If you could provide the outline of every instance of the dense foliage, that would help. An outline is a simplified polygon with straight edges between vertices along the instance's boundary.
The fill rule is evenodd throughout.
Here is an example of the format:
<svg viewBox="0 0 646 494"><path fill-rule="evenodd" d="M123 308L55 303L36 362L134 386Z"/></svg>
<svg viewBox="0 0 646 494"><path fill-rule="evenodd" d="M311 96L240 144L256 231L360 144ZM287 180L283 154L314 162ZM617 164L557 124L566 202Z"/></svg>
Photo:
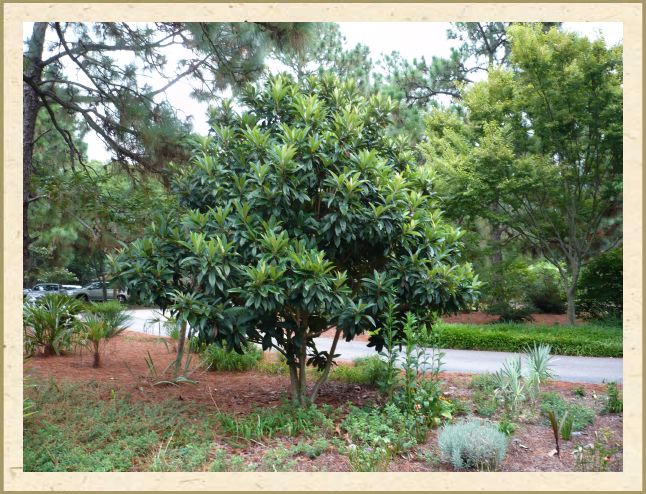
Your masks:
<svg viewBox="0 0 646 494"><path fill-rule="evenodd" d="M622 249L618 248L607 252L593 260L584 266L579 280L578 293L578 311L584 315L595 319L614 318L620 319L623 312L623 262Z"/></svg>
<svg viewBox="0 0 646 494"><path fill-rule="evenodd" d="M477 284L469 265L460 262L460 231L445 223L430 192L432 184L423 170L418 167L404 142L390 138L383 132L394 104L382 96L363 97L352 84L328 75L298 84L283 76L274 77L261 90L249 86L241 102L250 109L239 115L232 110L221 115L211 137L202 142L190 167L179 168L171 186L178 199L178 208L162 217L143 239L133 242L116 260L115 269L136 298L176 312L178 321L187 321L202 341L225 343L238 351L247 340L261 344L264 349L275 348L286 357L291 370L293 391L299 401L305 389L305 367L310 364L322 370L320 383L326 379L340 335L349 341L359 334L381 325L387 294L397 297L400 315L409 310L425 321L435 313L455 312L475 302ZM314 338L330 327L336 327L335 342L330 353L317 351ZM379 350L383 345L383 338L375 333L370 342Z"/></svg>
<svg viewBox="0 0 646 494"><path fill-rule="evenodd" d="M464 112L448 111L435 113L428 123L429 140L424 148L431 167L446 177L443 194L447 208L457 207L469 214L477 214L504 225L558 269L566 293L568 321L574 325L576 288L582 264L621 241L620 208L622 189L622 70L621 47L606 47L603 40L592 42L586 38L552 29L544 33L540 25L514 25L507 30L511 40L510 68L490 71L487 80L473 84L464 96Z"/></svg>

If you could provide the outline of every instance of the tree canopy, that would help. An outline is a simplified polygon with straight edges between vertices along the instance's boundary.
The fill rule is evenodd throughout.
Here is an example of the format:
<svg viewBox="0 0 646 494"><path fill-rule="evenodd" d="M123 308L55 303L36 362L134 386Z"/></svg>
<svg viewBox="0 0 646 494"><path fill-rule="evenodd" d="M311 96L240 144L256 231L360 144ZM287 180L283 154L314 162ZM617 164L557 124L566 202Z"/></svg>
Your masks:
<svg viewBox="0 0 646 494"><path fill-rule="evenodd" d="M486 215L512 229L559 269L567 290L569 322L574 322L576 285L581 265L621 241L621 227L616 222L622 187L622 56L620 47L607 48L602 40L591 42L586 38L552 29L545 32L541 26L516 25L507 29L511 40L510 68L491 71L488 80L474 84L463 98L467 113L465 122L450 113L438 113L429 120L430 139L425 152L439 173L444 173L449 184L446 190L447 201L460 204L464 211ZM482 203L495 203L496 209L481 208Z"/></svg>
<svg viewBox="0 0 646 494"><path fill-rule="evenodd" d="M239 351L248 340L262 345L264 349L274 348L285 356L291 372L293 398L300 403L306 401L305 366L314 365L323 372L309 397L314 400L331 367L338 338L349 339L382 326L385 305L390 298L399 304L399 312L412 312L425 322L435 314L459 311L475 300L478 283L469 265L460 261L461 231L444 222L431 191L429 176L416 164L405 140L391 138L384 132L395 104L380 95L364 97L351 80L342 82L330 74L297 83L285 76L274 77L262 88L247 87L240 102L248 109L240 114L230 114L199 147L189 167L178 168L171 187L178 201L174 209L159 219L145 237L132 243L115 258L115 269L130 291L144 301L172 310L180 321L187 321L201 340L219 343ZM335 339L330 352L318 351L314 338L335 327ZM385 344L378 330L370 335L371 344L379 349Z"/></svg>

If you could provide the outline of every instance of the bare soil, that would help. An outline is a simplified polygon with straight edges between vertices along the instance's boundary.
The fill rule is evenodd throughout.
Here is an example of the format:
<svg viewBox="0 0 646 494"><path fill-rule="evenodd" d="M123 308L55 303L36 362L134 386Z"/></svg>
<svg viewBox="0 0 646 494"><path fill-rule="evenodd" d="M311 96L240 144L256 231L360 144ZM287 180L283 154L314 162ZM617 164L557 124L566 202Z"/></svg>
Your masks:
<svg viewBox="0 0 646 494"><path fill-rule="evenodd" d="M37 377L62 381L103 383L107 400L112 387L130 395L131 399L150 403L171 400L186 401L210 409L239 415L247 413L254 408L279 406L286 397L289 383L287 376L266 374L254 371L240 373L203 371L195 366L190 378L196 380L198 384L167 385L158 383L164 379L164 369L174 360L175 342L171 339L126 331L109 342L104 348L100 368L92 368L92 355L87 352L76 352L58 356L32 358L25 365L25 373ZM567 401L574 401L595 409L597 415L594 423L570 441L563 441L561 457L549 454L555 447L551 428L542 424L539 415L521 420L510 442L507 456L502 467L503 471L573 471L575 462L572 452L576 445L593 442L595 431L605 428L612 430L614 443L622 445L623 418L621 414L601 415L605 385L552 382L544 386L544 391L558 391ZM322 387L318 402L342 408L349 402L359 406L379 401L378 393L372 387L336 382L329 382ZM314 459L301 456L296 457L294 469L298 471L349 471L348 459L331 449ZM388 468L392 471L451 471L450 465L436 461L431 463L421 460L419 455L411 454L394 459ZM470 402L472 390L467 386L472 375L464 373L441 373L445 392L448 398ZM231 450L252 463L262 460L266 446L251 443L243 449ZM428 434L427 442L419 447L429 453L429 458L438 458L436 429ZM611 470L622 470L622 453L617 453L610 461ZM296 443L299 439L278 439L271 445ZM575 388L584 389L585 396L576 398L573 392ZM146 362L147 357L154 362L156 377Z"/></svg>

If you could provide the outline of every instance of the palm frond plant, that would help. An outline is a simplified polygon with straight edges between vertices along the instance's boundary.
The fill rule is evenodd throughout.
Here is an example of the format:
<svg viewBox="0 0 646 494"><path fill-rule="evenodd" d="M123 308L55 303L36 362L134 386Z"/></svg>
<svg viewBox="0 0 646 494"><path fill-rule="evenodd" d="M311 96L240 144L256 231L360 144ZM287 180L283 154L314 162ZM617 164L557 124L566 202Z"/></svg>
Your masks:
<svg viewBox="0 0 646 494"><path fill-rule="evenodd" d="M82 340L92 349L94 358L93 363L94 368L100 367L100 349L102 341L106 341L116 336L125 330L131 319L120 304L116 303L108 302L101 304L91 304L89 307L89 312L85 314L83 320L78 322Z"/></svg>
<svg viewBox="0 0 646 494"><path fill-rule="evenodd" d="M66 295L58 294L47 294L35 303L24 304L23 311L24 344L27 355L33 355L40 350L43 355L59 354L70 347L74 331L75 316L80 313L82 306L81 302Z"/></svg>

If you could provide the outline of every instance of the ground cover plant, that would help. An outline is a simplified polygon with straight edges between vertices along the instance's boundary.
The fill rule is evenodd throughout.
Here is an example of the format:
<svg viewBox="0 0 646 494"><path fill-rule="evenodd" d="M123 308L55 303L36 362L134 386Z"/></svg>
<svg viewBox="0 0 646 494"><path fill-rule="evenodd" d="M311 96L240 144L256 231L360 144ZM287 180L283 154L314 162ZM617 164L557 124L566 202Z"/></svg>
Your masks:
<svg viewBox="0 0 646 494"><path fill-rule="evenodd" d="M441 459L438 438L442 426L472 419L473 414L483 419L475 403L478 391L494 397L494 379L490 376L467 376L441 372L436 376L440 394L437 400L450 406L451 418L443 417L438 428L433 421L415 422L419 417L414 400L411 414L402 399L399 406L374 384L330 380L323 388L319 405L308 407L293 406L289 400L284 364L280 364L281 373L266 373L261 364L270 364L277 355L264 356L258 368L244 371L207 371L196 358L190 382L165 383L149 378L144 356L152 359L160 369L174 361L173 344L163 344L158 337L125 332L113 338L103 354L101 368L92 369L92 358L77 350L60 356L32 357L26 363L25 402L28 416L24 423L24 468L31 471L330 471L452 471L453 463ZM506 472L531 468L541 470L577 470L577 461L572 452L581 446L582 462L597 462L581 468L621 469L621 413L601 413L607 402L606 385L541 382L538 405L564 402L565 411L577 407L594 410L580 430L574 427L570 439L561 438L561 458L547 456L554 447L554 436L546 416L532 413L531 400L523 400L517 420L507 419L504 405L497 403L490 419L508 439L507 454L498 468ZM586 447L602 428L611 428L612 436L604 450L611 451L607 461L599 457L600 449ZM583 398L572 393L577 387L586 390ZM401 381L393 392L393 398L402 392ZM402 369L397 379L406 379Z"/></svg>

